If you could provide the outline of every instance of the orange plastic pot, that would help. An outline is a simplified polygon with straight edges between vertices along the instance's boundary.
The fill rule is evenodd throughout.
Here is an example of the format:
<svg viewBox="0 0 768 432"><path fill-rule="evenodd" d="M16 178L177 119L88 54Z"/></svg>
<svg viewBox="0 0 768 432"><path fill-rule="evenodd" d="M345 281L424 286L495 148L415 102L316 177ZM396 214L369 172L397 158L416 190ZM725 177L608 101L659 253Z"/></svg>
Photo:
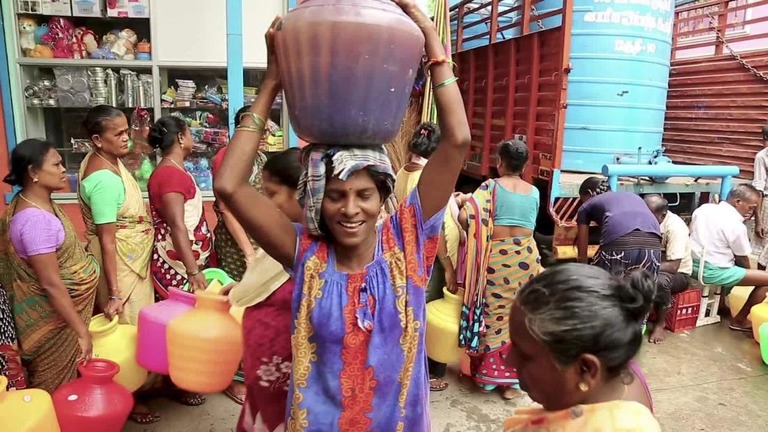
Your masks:
<svg viewBox="0 0 768 432"><path fill-rule="evenodd" d="M187 391L199 393L217 393L227 389L241 361L243 353L243 340L241 327L229 313L230 305L226 297L204 291L196 292L196 307L173 320L169 325L167 335L169 370L171 380L180 388Z"/></svg>

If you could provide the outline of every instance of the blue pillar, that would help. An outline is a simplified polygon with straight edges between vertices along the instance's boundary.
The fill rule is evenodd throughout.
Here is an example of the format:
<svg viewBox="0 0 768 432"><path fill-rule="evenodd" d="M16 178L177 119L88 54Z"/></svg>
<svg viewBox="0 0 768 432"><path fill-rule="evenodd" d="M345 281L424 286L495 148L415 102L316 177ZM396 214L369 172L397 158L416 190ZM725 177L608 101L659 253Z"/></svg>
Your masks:
<svg viewBox="0 0 768 432"><path fill-rule="evenodd" d="M286 134L288 141L288 147L298 147L298 138L291 126L290 119L286 122L287 130L287 134ZM288 10L295 8L297 5L297 0L287 0L288 4Z"/></svg>
<svg viewBox="0 0 768 432"><path fill-rule="evenodd" d="M733 178L732 176L724 176L721 181L720 198L722 201L726 200L728 194L732 188Z"/></svg>
<svg viewBox="0 0 768 432"><path fill-rule="evenodd" d="M244 67L243 37L242 0L226 0L226 7L227 49L227 68L229 133L231 138L234 132L234 122L236 113L244 103Z"/></svg>
<svg viewBox="0 0 768 432"><path fill-rule="evenodd" d="M0 28L0 94L2 101L4 122L5 124L5 138L9 154L15 146L17 141L13 113L11 90L10 72L9 68L11 67L7 50L7 46L8 42L5 38L5 32ZM4 198L6 203L10 201L18 188L14 187L14 193L6 194ZM3 18L2 9L0 9L0 24L3 24ZM9 161L0 161L0 163L9 164Z"/></svg>
<svg viewBox="0 0 768 432"><path fill-rule="evenodd" d="M616 192L618 191L619 182L618 180L618 176L614 175L612 175L608 177L608 181L609 185L611 191Z"/></svg>

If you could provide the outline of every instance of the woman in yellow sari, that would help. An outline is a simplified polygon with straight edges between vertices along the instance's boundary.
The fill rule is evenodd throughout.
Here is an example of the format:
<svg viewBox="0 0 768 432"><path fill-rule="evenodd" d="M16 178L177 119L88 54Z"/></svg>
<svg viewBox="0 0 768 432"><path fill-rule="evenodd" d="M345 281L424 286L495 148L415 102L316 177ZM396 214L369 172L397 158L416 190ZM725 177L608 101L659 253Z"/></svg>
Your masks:
<svg viewBox="0 0 768 432"><path fill-rule="evenodd" d="M548 269L520 289L509 317L512 345L506 360L517 372L521 388L542 407L517 409L514 416L505 422L504 432L595 432L612 431L635 432L659 432L660 427L652 412L651 395L640 368L633 360L642 343L641 323L650 309L655 292L654 278L644 271L636 271L626 278L618 278L597 267L583 264L565 264Z"/></svg>
<svg viewBox="0 0 768 432"><path fill-rule="evenodd" d="M9 291L22 357L29 375L28 386L52 392L61 385L76 377L78 360L90 359L92 352L92 341L88 331L100 272L97 261L82 248L70 221L65 214L51 199L52 192L68 187L66 172L61 157L52 143L30 138L18 144L11 154L11 173L3 180L9 184L23 188L13 199L0 223L0 241L3 245L2 283Z"/></svg>
<svg viewBox="0 0 768 432"><path fill-rule="evenodd" d="M93 150L84 158L79 171L79 199L86 230L87 248L99 262L102 270L97 293L97 304L109 320L116 316L122 324L137 325L139 310L154 302L154 289L149 274L149 264L154 238L154 229L148 216L139 185L120 160L129 153L129 128L126 116L118 109L104 104L90 109L84 122L84 127L93 144ZM142 403L137 403L131 415L133 421L140 424L149 424L159 421L160 417Z"/></svg>
<svg viewBox="0 0 768 432"><path fill-rule="evenodd" d="M79 198L86 229L87 248L101 264L102 269L97 298L98 304L108 318L119 316L120 323L137 325L139 309L154 302L154 289L149 274L149 264L153 243L154 229L148 216L139 185L120 160L129 153L129 128L126 116L119 110L110 106L102 105L91 108L83 124L94 147L82 162L79 173Z"/></svg>

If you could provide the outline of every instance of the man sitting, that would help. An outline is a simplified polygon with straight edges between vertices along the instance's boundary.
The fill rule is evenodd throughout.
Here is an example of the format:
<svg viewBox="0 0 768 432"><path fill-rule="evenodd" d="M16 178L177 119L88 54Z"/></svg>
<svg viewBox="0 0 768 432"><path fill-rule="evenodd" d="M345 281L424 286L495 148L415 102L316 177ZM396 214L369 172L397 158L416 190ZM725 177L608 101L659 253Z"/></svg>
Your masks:
<svg viewBox="0 0 768 432"><path fill-rule="evenodd" d="M730 330L751 332L751 326L747 318L751 307L763 301L768 291L768 272L751 269L749 257L751 253L751 245L744 221L752 217L761 195L752 185L742 184L733 188L727 196L727 200L716 204L705 204L694 211L691 224L691 249L693 260L693 277L706 284L722 287L724 297L735 286L755 286L740 312L730 321Z"/></svg>
<svg viewBox="0 0 768 432"><path fill-rule="evenodd" d="M668 210L668 201L660 195L652 194L644 197L645 202L658 220L661 228L663 254L656 283L657 291L654 300L654 309L656 313L657 322L649 338L650 343L661 343L664 338L664 328L668 311L671 304L672 296L687 289L689 285L693 267L689 242L690 233L687 224L677 215Z"/></svg>

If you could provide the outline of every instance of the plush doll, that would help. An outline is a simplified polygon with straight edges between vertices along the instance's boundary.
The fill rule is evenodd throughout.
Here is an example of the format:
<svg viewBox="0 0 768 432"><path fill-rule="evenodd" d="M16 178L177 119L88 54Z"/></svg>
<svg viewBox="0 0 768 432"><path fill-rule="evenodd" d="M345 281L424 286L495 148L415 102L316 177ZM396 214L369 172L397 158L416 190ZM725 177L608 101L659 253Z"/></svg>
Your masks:
<svg viewBox="0 0 768 432"><path fill-rule="evenodd" d="M74 32L74 36L73 49L75 58L81 59L88 58L97 50L98 46L95 35L92 31L84 27L78 27Z"/></svg>
<svg viewBox="0 0 768 432"><path fill-rule="evenodd" d="M113 60L119 58L112 51L113 46L114 46L118 39L118 30L114 30L102 37L101 45L91 54L91 58L96 59L104 59Z"/></svg>
<svg viewBox="0 0 768 432"><path fill-rule="evenodd" d="M126 60L135 60L135 55L134 46L138 41L136 33L130 29L124 29L118 33L118 39L113 46L111 50L117 57Z"/></svg>
<svg viewBox="0 0 768 432"><path fill-rule="evenodd" d="M35 48L35 32L38 27L36 22L34 19L27 17L20 17L18 21L19 35L19 41L20 47L23 53L28 56L31 51Z"/></svg>
<svg viewBox="0 0 768 432"><path fill-rule="evenodd" d="M34 49L28 52L28 57L35 58L53 58L54 54L52 50L49 46L41 44L37 44Z"/></svg>

